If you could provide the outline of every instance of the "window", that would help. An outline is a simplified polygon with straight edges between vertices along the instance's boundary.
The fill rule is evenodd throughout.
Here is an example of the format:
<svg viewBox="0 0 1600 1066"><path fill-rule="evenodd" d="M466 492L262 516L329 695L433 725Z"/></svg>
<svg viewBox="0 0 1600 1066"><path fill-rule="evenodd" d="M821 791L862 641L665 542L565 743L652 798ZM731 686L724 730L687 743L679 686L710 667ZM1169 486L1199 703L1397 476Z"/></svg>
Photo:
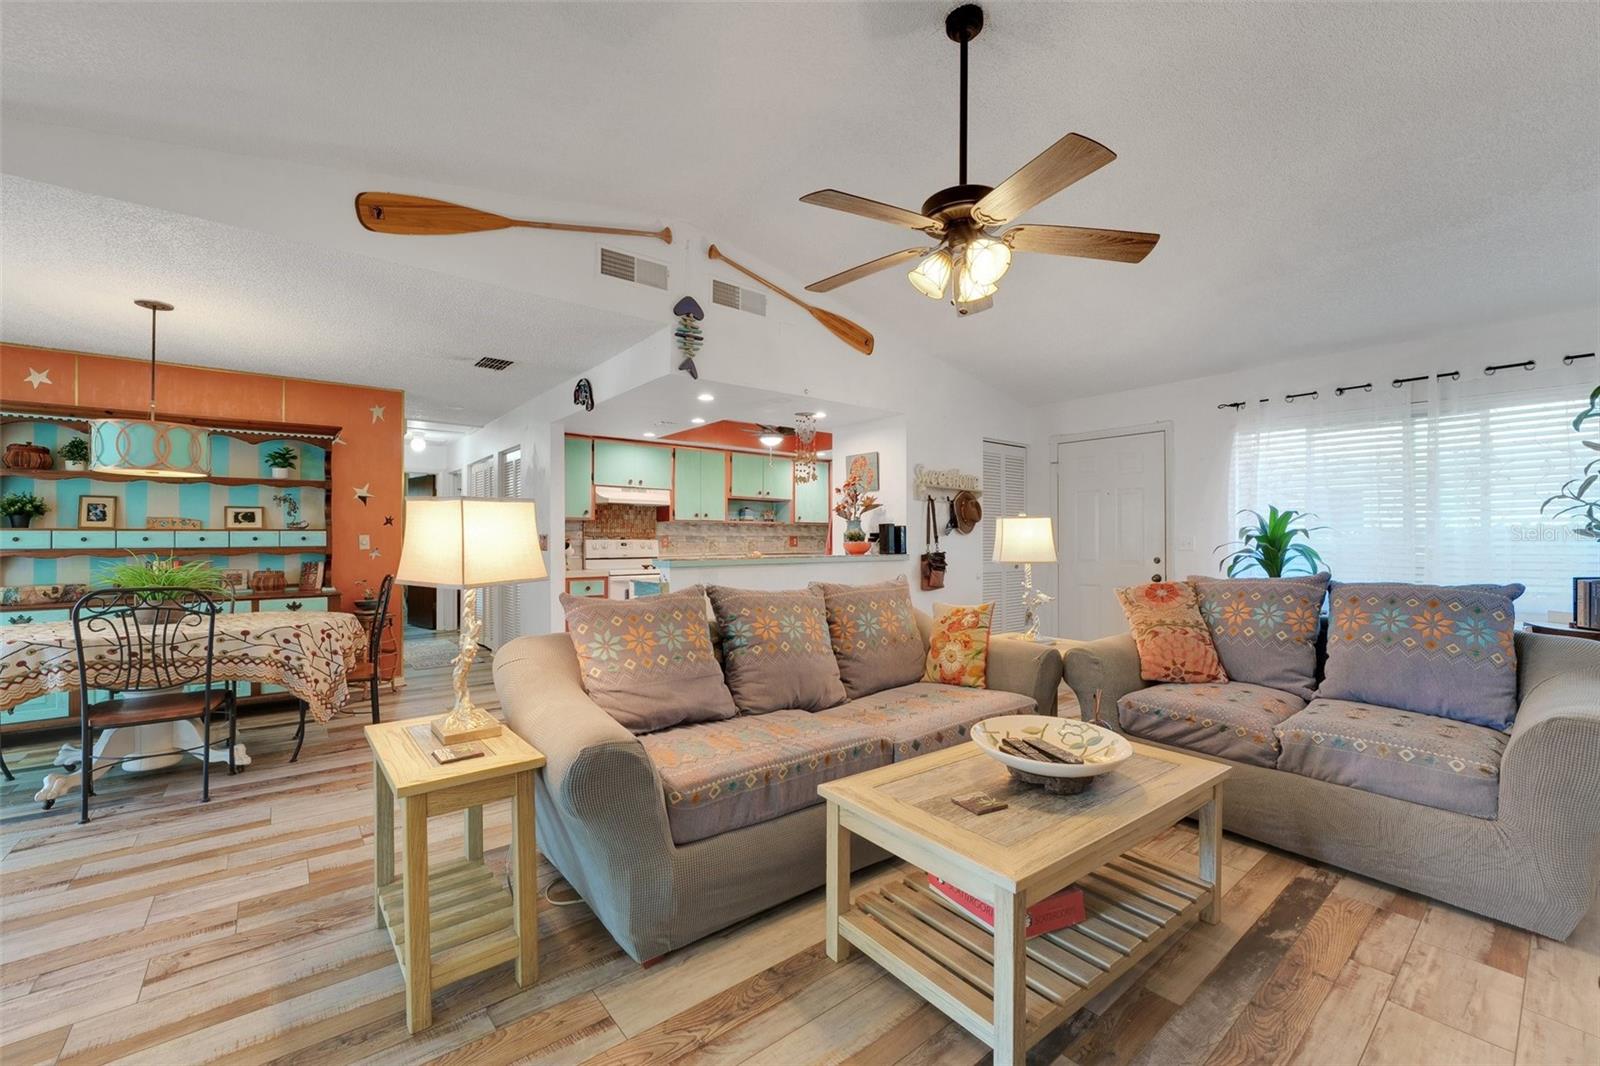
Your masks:
<svg viewBox="0 0 1600 1066"><path fill-rule="evenodd" d="M1543 619L1548 610L1570 611L1572 577L1600 573L1600 546L1571 532L1571 523L1541 515L1541 504L1592 457L1570 425L1594 385L1573 374L1541 373L1531 388L1520 370L1467 382L1432 382L1410 391L1380 386L1371 393L1258 408L1240 424L1233 441L1230 511L1263 510L1270 504L1314 512L1312 524L1326 527L1311 538L1337 579L1352 581L1391 580L1445 584L1522 582L1528 589L1516 606L1521 617Z"/></svg>
<svg viewBox="0 0 1600 1066"><path fill-rule="evenodd" d="M997 518L1026 512L1026 447L985 440L983 454L982 487L982 599L995 604L992 627L995 632L1021 631L1024 627L1025 611L1022 596L1023 568L1014 564L1000 564L992 561Z"/></svg>

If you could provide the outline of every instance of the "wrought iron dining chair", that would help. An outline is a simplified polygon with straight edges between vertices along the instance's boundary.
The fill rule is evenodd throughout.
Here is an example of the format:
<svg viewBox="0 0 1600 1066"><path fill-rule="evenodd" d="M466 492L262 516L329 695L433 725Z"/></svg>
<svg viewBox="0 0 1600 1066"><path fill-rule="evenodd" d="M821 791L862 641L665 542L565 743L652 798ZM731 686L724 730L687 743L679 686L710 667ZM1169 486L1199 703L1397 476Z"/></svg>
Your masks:
<svg viewBox="0 0 1600 1066"><path fill-rule="evenodd" d="M372 723L380 723L380 702L382 637L389 622L388 609L394 579L394 575L386 575L380 583L373 620L368 635L366 659L347 675L347 683L351 689L364 684L368 686ZM296 745L290 761L296 762L305 738L307 706L304 700L299 703L299 725L295 737Z"/></svg>
<svg viewBox="0 0 1600 1066"><path fill-rule="evenodd" d="M203 591L185 588L130 588L92 591L77 601L71 610L80 679L81 795L80 825L89 822L89 798L94 790L94 739L97 731L197 718L201 722L202 802L209 802L209 775L212 714L218 708L227 716L229 772L234 770L234 743L236 739L236 705L230 685L213 681L217 603ZM110 693L107 698L95 700L94 693Z"/></svg>

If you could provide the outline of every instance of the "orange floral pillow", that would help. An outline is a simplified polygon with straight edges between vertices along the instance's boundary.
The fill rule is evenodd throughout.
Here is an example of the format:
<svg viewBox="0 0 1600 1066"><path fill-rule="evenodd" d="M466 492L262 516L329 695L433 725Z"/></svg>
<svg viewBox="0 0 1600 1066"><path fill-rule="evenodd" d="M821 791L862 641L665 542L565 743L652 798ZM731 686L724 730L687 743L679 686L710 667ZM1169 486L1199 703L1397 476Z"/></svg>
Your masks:
<svg viewBox="0 0 1600 1066"><path fill-rule="evenodd" d="M986 673L993 605L965 606L935 604L935 613L923 681L962 687L987 688Z"/></svg>
<svg viewBox="0 0 1600 1066"><path fill-rule="evenodd" d="M1227 677L1207 626L1200 612L1196 591L1188 583L1158 582L1115 590L1138 647L1142 679L1150 681L1186 683L1227 682Z"/></svg>

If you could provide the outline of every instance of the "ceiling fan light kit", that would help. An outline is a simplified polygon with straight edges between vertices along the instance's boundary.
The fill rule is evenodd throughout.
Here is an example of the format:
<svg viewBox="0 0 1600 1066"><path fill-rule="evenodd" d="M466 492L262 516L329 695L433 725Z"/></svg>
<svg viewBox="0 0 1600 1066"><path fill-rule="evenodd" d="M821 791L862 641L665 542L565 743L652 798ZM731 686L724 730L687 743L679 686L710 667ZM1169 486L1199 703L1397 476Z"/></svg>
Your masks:
<svg viewBox="0 0 1600 1066"><path fill-rule="evenodd" d="M840 272L807 287L809 291L827 291L921 256L907 276L915 290L935 300L948 298L962 316L989 308L1016 250L1133 263L1141 262L1160 238L1154 233L1057 226L1026 225L999 233L1027 211L1115 159L1115 154L1095 141L1070 132L996 187L968 182L967 169L968 44L983 30L984 14L977 4L965 4L948 13L945 22L946 35L960 46L958 183L929 196L918 212L832 189L819 190L801 197L801 201L920 231L940 241L936 249L911 249L890 254Z"/></svg>

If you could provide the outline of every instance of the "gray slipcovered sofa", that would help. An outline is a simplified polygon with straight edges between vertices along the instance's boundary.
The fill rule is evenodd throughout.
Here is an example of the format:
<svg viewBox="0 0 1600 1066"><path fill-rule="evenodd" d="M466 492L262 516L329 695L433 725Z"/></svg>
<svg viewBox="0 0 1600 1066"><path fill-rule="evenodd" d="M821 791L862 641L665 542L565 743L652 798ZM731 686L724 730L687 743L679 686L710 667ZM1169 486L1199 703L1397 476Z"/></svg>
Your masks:
<svg viewBox="0 0 1600 1066"><path fill-rule="evenodd" d="M639 962L661 955L823 884L825 811L816 794L816 784L965 741L971 724L1000 713L1054 713L1062 660L1053 647L1012 640L992 640L986 690L917 684L887 690L818 712L784 710L633 735L589 698L580 683L577 657L568 634L519 637L495 654L493 681L511 729L540 749L548 759L535 784L539 849L577 890L626 952ZM885 854L863 842L852 854L857 868L882 860ZM917 620L925 649L932 621L918 611Z"/></svg>
<svg viewBox="0 0 1600 1066"><path fill-rule="evenodd" d="M1142 680L1137 647L1129 634L1087 642L1061 642L1066 679L1087 719L1093 716L1132 735L1231 763L1235 770L1226 788L1223 823L1227 830L1557 939L1566 939L1591 905L1600 855L1600 641L1519 632L1515 634L1518 711L1509 732L1331 700L1268 705L1277 694L1250 693L1251 685L1158 686ZM1422 729L1430 739L1412 745L1405 735Z"/></svg>

